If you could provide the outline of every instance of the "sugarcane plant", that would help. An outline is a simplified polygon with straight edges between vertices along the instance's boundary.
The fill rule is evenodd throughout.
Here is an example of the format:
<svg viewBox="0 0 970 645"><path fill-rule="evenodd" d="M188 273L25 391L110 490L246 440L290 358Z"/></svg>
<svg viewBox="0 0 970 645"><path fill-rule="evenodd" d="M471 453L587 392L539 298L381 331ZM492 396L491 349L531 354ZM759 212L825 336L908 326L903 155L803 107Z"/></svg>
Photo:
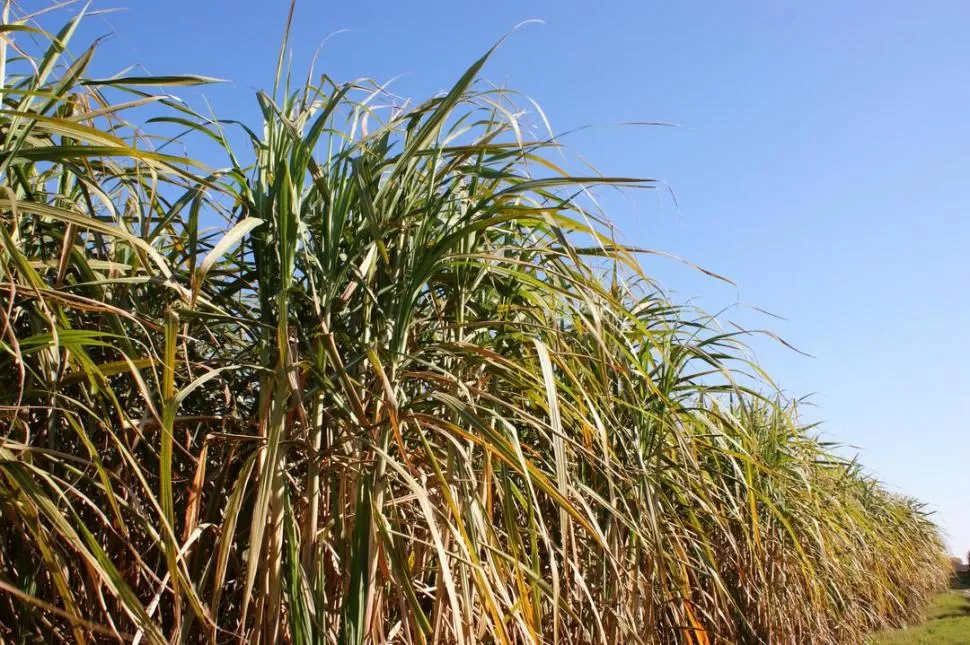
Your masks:
<svg viewBox="0 0 970 645"><path fill-rule="evenodd" d="M201 114L158 88L211 82L200 76L90 78L96 44L69 55L84 10L55 34L5 2L0 48L0 637L12 642L499 643L858 643L866 631L912 621L945 581L949 564L937 529L918 502L892 494L798 419L797 402L784 397L749 356L743 330L723 331L715 318L674 301L643 271L641 249L621 244L591 197L598 189L654 189L652 180L568 173L556 137L531 123L514 93L479 82L489 51L447 91L412 106L371 82L340 83L311 71L301 84L286 66L284 37L272 91L255 94L263 122L251 125ZM187 153L202 140L216 143L220 158L203 163Z"/></svg>

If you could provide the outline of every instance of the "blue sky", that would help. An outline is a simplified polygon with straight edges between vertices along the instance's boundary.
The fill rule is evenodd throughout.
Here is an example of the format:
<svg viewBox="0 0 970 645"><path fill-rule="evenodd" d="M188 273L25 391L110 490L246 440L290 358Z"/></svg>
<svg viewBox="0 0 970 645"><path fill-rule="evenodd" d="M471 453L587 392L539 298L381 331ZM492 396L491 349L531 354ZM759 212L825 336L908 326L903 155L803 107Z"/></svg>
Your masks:
<svg viewBox="0 0 970 645"><path fill-rule="evenodd" d="M970 4L963 2L776 2L670 3L635 1L358 2L349 4L300 1L293 36L295 69L302 71L320 42L334 31L349 29L328 41L317 67L341 81L362 75L384 80L401 75L392 87L398 94L420 98L450 85L478 55L524 19L543 19L515 33L485 69L486 78L518 88L541 104L557 132L590 123L599 125L564 141L605 173L659 178L672 186L677 202L662 194L604 195L604 205L629 242L675 253L733 278L737 290L669 262L649 260L647 266L667 288L711 311L733 306L724 317L772 329L815 358L805 358L771 342L755 342L758 358L792 395L814 394L806 419L823 421L826 436L851 445L871 471L893 488L929 502L960 555L970 549L970 432L970 369L967 362L970 271L970 85L968 79ZM254 88L270 86L287 0L129 0L130 9L91 20L89 34L115 32L96 63L105 74L139 62L151 74L196 73L231 79L232 83L203 90L219 115L254 119ZM647 120L676 122L673 128L616 127L613 123ZM756 305L786 318L769 319L737 304Z"/></svg>

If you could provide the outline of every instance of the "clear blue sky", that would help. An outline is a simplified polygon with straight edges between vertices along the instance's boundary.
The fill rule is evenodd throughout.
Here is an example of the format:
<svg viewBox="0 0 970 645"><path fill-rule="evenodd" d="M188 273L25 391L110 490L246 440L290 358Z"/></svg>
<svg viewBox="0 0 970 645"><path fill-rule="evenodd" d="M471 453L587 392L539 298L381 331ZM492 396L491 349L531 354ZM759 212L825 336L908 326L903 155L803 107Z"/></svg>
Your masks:
<svg viewBox="0 0 970 645"><path fill-rule="evenodd" d="M726 317L770 327L816 358L807 359L768 342L756 343L759 358L790 394L814 394L809 419L822 421L828 437L855 446L869 469L893 488L921 498L935 508L957 554L970 550L970 369L966 359L970 319L970 71L970 2L738 2L674 3L643 1L440 1L336 3L302 0L298 6L294 38L296 69L301 70L325 35L349 28L328 43L317 68L339 79L403 76L393 87L397 93L420 98L447 86L500 36L528 17L545 21L514 34L486 69L485 77L520 89L541 103L557 132L590 122L603 125L566 140L605 173L657 177L671 184L679 204L647 194L605 198L608 211L630 242L670 251L729 276L740 285L737 291L667 262L648 264L666 286L711 311L743 301L786 317L781 322L738 309ZM97 63L107 73L137 62L154 74L191 72L231 79L232 84L204 90L219 115L254 118L253 88L269 86L288 2L284 0L129 0L128 11L91 20L89 33L116 32ZM612 122L659 119L679 124L677 128L618 128Z"/></svg>

